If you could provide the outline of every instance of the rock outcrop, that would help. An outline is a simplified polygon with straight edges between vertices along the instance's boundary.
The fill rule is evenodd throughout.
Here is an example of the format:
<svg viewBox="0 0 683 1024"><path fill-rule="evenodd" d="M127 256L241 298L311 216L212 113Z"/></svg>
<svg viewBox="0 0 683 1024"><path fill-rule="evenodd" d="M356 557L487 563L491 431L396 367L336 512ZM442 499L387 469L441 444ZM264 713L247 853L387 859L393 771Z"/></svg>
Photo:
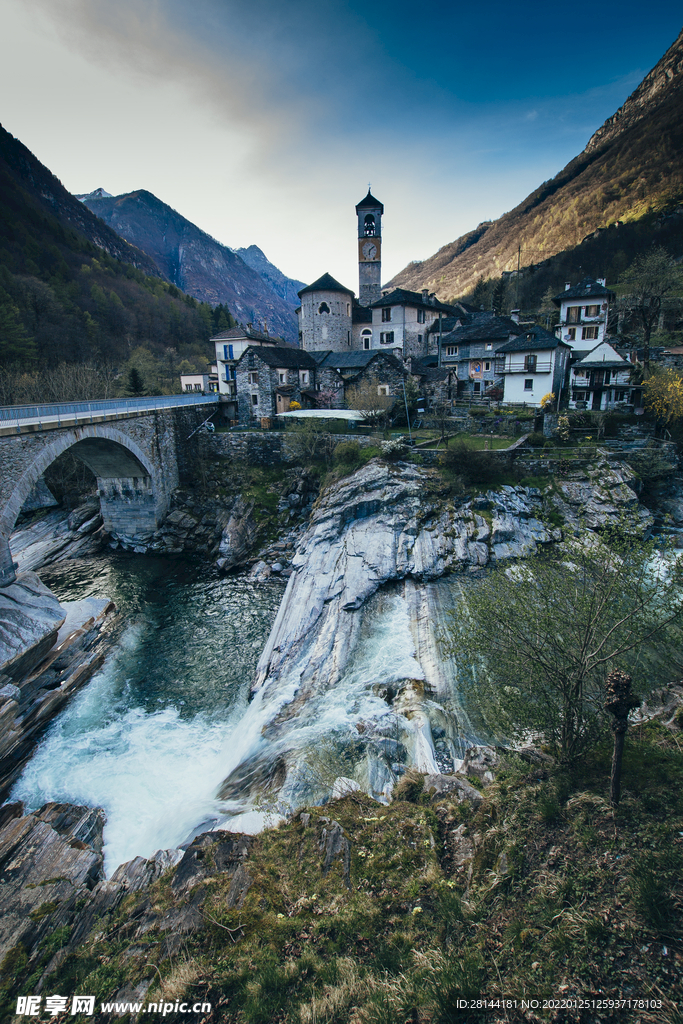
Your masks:
<svg viewBox="0 0 683 1024"><path fill-rule="evenodd" d="M610 526L620 526L639 536L645 537L649 535L654 524L654 515L640 504L636 490L638 483L636 474L627 463L601 460L578 473L567 474L566 478L557 480L557 493L552 502L562 516L566 524L576 529L602 530Z"/></svg>
<svg viewBox="0 0 683 1024"><path fill-rule="evenodd" d="M5 674L0 676L0 800L5 799L29 758L45 727L76 691L83 686L103 663L108 643L109 631L116 621L115 606L107 599L90 598L61 605L50 591L32 574L23 574L16 583L0 591L0 606L8 601L7 594L17 588L20 594L30 593L35 604L24 608L26 649L19 648L16 634L11 639L14 656L3 668ZM31 616L43 614L43 620Z"/></svg>
<svg viewBox="0 0 683 1024"><path fill-rule="evenodd" d="M98 498L92 498L70 512L63 509L56 509L33 518L30 522L19 525L10 537L10 548L20 572L36 569L63 560L86 557L99 551L103 544L103 525Z"/></svg>
<svg viewBox="0 0 683 1024"><path fill-rule="evenodd" d="M59 628L65 621L66 613L56 598L33 572L24 572L19 575L13 584L0 589L0 674L13 681L20 679L44 658L56 641Z"/></svg>

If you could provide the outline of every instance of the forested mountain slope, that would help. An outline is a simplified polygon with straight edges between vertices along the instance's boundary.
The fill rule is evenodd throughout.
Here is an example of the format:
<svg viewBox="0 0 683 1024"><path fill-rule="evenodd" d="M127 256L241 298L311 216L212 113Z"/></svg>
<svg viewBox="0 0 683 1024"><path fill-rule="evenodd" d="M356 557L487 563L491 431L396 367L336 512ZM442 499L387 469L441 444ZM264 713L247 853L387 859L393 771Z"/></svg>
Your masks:
<svg viewBox="0 0 683 1024"><path fill-rule="evenodd" d="M266 325L271 333L278 334L293 342L299 337L293 303L286 301L265 277L246 262L233 250L221 244L148 191L139 190L122 196L94 198L88 196L82 201L123 238L147 253L170 281L199 300L215 305L219 303L227 304L237 319L243 322L253 322L255 326Z"/></svg>
<svg viewBox="0 0 683 1024"><path fill-rule="evenodd" d="M156 265L147 255L130 245L80 203L23 144L0 127L0 364L29 371L38 366L43 369L62 363L87 362L122 367L134 351L142 346L168 365L169 378L176 376L174 363L184 358L194 362L211 356L208 340L213 331L232 323L225 307L213 310L163 280Z"/></svg>
<svg viewBox="0 0 683 1024"><path fill-rule="evenodd" d="M661 216L674 213L683 203L683 32L625 103L593 136L584 150L551 180L545 182L514 209L495 221L485 223L446 246L425 261L410 264L389 283L389 287L428 288L444 300L470 293L480 278L499 278L502 272L516 270L519 245L522 265L538 264L560 252L575 248L588 236L617 222L633 223L648 217L654 238ZM617 247L621 244L615 231L612 236Z"/></svg>

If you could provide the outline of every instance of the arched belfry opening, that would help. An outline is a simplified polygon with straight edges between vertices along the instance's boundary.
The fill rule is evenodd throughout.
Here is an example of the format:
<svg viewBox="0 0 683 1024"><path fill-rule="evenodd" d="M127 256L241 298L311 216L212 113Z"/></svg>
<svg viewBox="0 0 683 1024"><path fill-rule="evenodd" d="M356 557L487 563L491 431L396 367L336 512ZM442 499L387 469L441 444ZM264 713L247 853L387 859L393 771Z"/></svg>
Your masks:
<svg viewBox="0 0 683 1024"><path fill-rule="evenodd" d="M323 301L320 305L318 309L318 314L330 314L330 308L327 303Z"/></svg>
<svg viewBox="0 0 683 1024"><path fill-rule="evenodd" d="M371 214L367 214L364 219L364 236L374 237L376 233L376 224L374 216Z"/></svg>

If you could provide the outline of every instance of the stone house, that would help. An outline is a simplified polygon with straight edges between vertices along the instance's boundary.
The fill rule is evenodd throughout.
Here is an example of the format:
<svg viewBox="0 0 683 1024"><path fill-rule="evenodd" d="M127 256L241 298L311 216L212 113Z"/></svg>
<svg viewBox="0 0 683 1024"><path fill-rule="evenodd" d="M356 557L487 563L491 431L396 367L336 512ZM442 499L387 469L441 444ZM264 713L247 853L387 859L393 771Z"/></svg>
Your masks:
<svg viewBox="0 0 683 1024"><path fill-rule="evenodd" d="M236 399L236 369L238 361L249 346L266 346L271 347L286 346L286 342L278 336L271 336L265 331L256 331L249 323L246 327L238 326L221 332L209 339L215 346L219 393L231 399Z"/></svg>
<svg viewBox="0 0 683 1024"><path fill-rule="evenodd" d="M328 380L340 380L342 384L344 400L348 397L348 389L361 385L371 380L376 380L382 394L396 397L403 394L403 384L406 374L402 362L389 353L369 350L360 350L342 353L328 352L316 352L310 353L318 365L317 379L322 387L329 386ZM327 378L330 373L334 374L335 378Z"/></svg>
<svg viewBox="0 0 683 1024"><path fill-rule="evenodd" d="M317 364L309 353L290 346L258 346L248 346L237 362L235 376L239 422L244 425L257 424L264 420L271 420L276 414L288 411L291 401L296 401L306 408L314 407L317 381Z"/></svg>
<svg viewBox="0 0 683 1024"><path fill-rule="evenodd" d="M517 320L487 312L462 314L456 327L442 338L441 351L441 368L456 369L458 382L458 397L476 399L494 388L502 388L503 384L501 368L502 362L495 357L503 346L523 334L524 329Z"/></svg>
<svg viewBox="0 0 683 1024"><path fill-rule="evenodd" d="M371 339L366 333L362 347L384 350L401 359L428 355L428 341L431 336L430 330L440 317L453 316L455 307L440 302L426 290L414 292L399 288L391 291L385 291L380 298L371 304L372 318L372 332Z"/></svg>
<svg viewBox="0 0 683 1024"><path fill-rule="evenodd" d="M523 404L534 407L540 407L541 399L548 393L554 393L559 403L571 352L569 345L540 326L536 325L525 329L520 334L499 347L496 354L496 373L504 377L504 402L514 404Z"/></svg>
<svg viewBox="0 0 683 1024"><path fill-rule="evenodd" d="M609 410L616 408L633 407L635 392L639 398L643 385L632 384L630 378L633 365L625 359L607 342L602 342L583 358L572 365L570 375L569 409Z"/></svg>

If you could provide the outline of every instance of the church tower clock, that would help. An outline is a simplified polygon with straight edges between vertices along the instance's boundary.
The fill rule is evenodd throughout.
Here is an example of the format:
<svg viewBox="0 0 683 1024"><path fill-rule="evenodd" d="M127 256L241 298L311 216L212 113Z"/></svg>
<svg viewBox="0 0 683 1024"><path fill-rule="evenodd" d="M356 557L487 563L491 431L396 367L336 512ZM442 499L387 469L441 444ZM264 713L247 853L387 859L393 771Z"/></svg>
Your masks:
<svg viewBox="0 0 683 1024"><path fill-rule="evenodd" d="M381 220L384 210L383 204L373 197L369 188L367 195L356 207L358 219L359 273L359 300L361 305L367 307L373 302L381 298Z"/></svg>

